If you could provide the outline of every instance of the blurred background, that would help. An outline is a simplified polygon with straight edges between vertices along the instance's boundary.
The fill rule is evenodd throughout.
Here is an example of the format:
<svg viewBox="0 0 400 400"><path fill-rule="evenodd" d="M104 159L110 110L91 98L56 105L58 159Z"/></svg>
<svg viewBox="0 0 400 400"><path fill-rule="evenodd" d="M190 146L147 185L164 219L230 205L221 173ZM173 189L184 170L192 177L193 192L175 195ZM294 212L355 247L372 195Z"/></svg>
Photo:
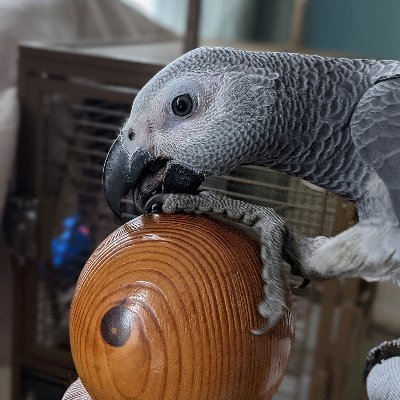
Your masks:
<svg viewBox="0 0 400 400"><path fill-rule="evenodd" d="M101 186L101 170L108 148L129 113L132 100L140 88L164 65L186 51L199 45L228 46L252 50L301 52L331 56L400 59L400 2L393 0L229 0L0 0L0 211L3 221L0 240L0 400L60 400L66 388L76 377L70 354L68 335L69 307L77 277L87 258L101 240L118 226L105 202ZM296 318L296 338L288 373L274 400L333 400L366 399L363 381L364 362L367 350L384 340L400 336L400 290L389 283L373 284L354 279L314 284L304 296L295 298ZM247 166L222 177L209 179L204 185L236 198L276 208L292 226L307 235L334 235L358 220L352 205L320 189L266 169ZM125 214L130 215L130 199L124 199Z"/></svg>

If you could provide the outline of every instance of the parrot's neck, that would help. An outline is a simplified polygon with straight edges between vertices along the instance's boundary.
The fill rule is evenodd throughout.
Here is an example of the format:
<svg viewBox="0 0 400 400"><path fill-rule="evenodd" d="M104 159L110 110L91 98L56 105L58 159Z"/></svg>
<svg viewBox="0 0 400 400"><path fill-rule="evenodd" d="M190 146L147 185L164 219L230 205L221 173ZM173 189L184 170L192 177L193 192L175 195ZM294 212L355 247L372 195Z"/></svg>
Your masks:
<svg viewBox="0 0 400 400"><path fill-rule="evenodd" d="M260 141L257 163L288 174L296 176L346 198L356 201L363 195L363 184L369 173L368 167L359 157L354 146L349 125L350 120L355 107L368 85L368 81L364 79L357 85L353 84L351 92L342 85L348 69L338 64L333 75L321 73L327 69L324 59L316 58L314 68L310 70L309 65L304 65L301 73L292 66L290 73L282 75L274 81L277 88L302 88L294 90L276 90L276 102L267 110ZM344 90L347 90L345 102L337 99ZM311 76L306 74L312 70ZM317 63L322 68L316 68ZM300 63L306 60L300 59Z"/></svg>
<svg viewBox="0 0 400 400"><path fill-rule="evenodd" d="M275 150L271 152L269 146L259 158L257 165L264 166L305 180L320 187L357 203L358 213L360 220L371 218L376 218L381 220L396 221L396 219L386 187L376 173L359 158L351 141L348 141L346 145L341 147L336 147L334 152L324 148L323 143L319 143L319 151L313 146L307 149L298 150L298 146L287 143L281 146L277 145L269 145Z"/></svg>
<svg viewBox="0 0 400 400"><path fill-rule="evenodd" d="M256 164L267 167L300 178L336 194L345 197L350 200L356 201L362 197L365 190L365 183L369 178L371 171L358 156L351 140L345 140L346 133L342 132L343 140L332 147L332 141L325 138L321 139L315 135L302 134L301 138L297 135L277 135L282 140L270 139L267 144L261 151Z"/></svg>

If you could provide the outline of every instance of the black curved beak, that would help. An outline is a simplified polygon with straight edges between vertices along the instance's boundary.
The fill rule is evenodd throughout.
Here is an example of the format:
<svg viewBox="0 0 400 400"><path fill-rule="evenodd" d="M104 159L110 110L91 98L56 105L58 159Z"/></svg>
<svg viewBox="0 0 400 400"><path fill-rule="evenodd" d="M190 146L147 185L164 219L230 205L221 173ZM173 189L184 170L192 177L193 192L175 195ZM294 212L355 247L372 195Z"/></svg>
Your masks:
<svg viewBox="0 0 400 400"><path fill-rule="evenodd" d="M162 158L156 157L145 149L139 148L134 151L131 151L123 146L123 139L121 134L114 142L108 153L103 170L103 185L108 204L113 212L119 220L123 221L120 204L122 198L132 190L133 200L136 213L143 213L145 209L145 205L152 196L161 193L195 193L198 188L205 179L205 174L196 172L187 167L166 158Z"/></svg>
<svg viewBox="0 0 400 400"><path fill-rule="evenodd" d="M123 148L121 135L119 135L112 145L107 155L103 169L103 186L108 204L113 212L119 220L123 221L120 205L121 200L135 185L144 169L150 162L156 159L149 151L140 148L132 153Z"/></svg>

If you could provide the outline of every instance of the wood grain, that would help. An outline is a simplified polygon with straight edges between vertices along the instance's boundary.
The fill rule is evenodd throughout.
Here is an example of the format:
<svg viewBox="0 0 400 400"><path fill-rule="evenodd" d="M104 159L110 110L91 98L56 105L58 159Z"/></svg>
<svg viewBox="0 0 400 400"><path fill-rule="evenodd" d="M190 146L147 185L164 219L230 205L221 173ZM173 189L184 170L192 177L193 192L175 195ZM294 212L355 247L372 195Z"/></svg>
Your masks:
<svg viewBox="0 0 400 400"><path fill-rule="evenodd" d="M188 215L154 214L136 218L115 231L99 246L90 258L80 276L71 310L70 334L73 357L80 378L94 400L132 399L141 400L268 400L276 391L287 367L293 332L293 321L289 310L277 327L265 335L255 336L250 331L261 326L264 322L257 312L257 305L263 297L258 243L240 230L207 217Z"/></svg>

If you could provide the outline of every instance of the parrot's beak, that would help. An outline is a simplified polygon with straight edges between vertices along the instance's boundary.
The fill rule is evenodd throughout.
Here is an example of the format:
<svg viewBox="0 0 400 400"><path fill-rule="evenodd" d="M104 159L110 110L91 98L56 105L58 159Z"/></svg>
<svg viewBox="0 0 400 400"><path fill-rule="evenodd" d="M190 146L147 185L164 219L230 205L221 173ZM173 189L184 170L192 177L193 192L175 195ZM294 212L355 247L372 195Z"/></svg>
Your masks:
<svg viewBox="0 0 400 400"><path fill-rule="evenodd" d="M103 185L107 201L114 214L121 220L123 220L120 206L120 202L123 197L129 193L138 180L141 173L149 163L156 158L149 152L138 148L135 152L131 153L123 147L123 142L121 134L114 142L111 147L106 158L103 170Z"/></svg>
<svg viewBox="0 0 400 400"><path fill-rule="evenodd" d="M155 157L151 152L145 149L139 148L132 152L124 147L121 134L114 142L108 153L104 166L103 173L103 185L108 204L115 215L122 221L123 219L120 205L121 199L131 191L136 215L137 214L143 213L145 205L150 198L159 193L194 193L200 185L205 180L205 174L194 172L189 168L166 158Z"/></svg>

